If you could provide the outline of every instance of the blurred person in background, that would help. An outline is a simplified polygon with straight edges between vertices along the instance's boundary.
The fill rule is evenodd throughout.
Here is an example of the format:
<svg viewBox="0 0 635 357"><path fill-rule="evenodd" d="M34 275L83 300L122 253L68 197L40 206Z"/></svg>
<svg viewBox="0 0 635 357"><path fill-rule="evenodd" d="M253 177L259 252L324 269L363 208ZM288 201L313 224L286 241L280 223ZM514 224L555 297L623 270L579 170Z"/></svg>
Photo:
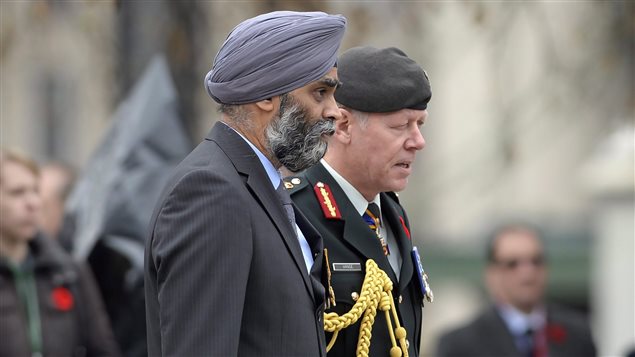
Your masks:
<svg viewBox="0 0 635 357"><path fill-rule="evenodd" d="M101 299L90 272L85 266L76 263L52 240L45 238L38 228L42 204L39 192L39 173L37 165L31 160L7 149L0 149L0 325L2 329L2 341L0 345L0 356L118 356L119 354Z"/></svg>
<svg viewBox="0 0 635 357"><path fill-rule="evenodd" d="M145 253L145 284L149 356L325 356L325 340L323 327L324 289L322 282L322 240L310 223L292 207L278 170L283 165L293 170L308 167L320 159L326 149L326 138L333 133L333 122L341 116L333 95L339 84L336 65L337 53L346 28L344 16L313 12L278 11L261 15L243 21L230 33L215 58L212 69L204 79L208 92L219 105L223 120L216 123L206 138L179 164L157 203L151 222Z"/></svg>
<svg viewBox="0 0 635 357"><path fill-rule="evenodd" d="M485 274L486 284L494 303L467 325L448 332L441 336L438 345L437 353L438 357L478 356L517 357L555 357L562 356L575 357L596 356L596 350L587 321L581 314L560 306L549 304L545 301L545 289L547 278L546 258L540 230L528 224L512 223L496 229L488 242L487 251L487 266Z"/></svg>
<svg viewBox="0 0 635 357"><path fill-rule="evenodd" d="M76 172L70 165L60 162L51 162L45 164L40 167L40 186L39 188L42 201L42 210L40 227L43 233L50 238L54 239L58 239L64 223L64 211L66 199L71 191L76 178Z"/></svg>
<svg viewBox="0 0 635 357"><path fill-rule="evenodd" d="M392 282L392 295L399 320L395 333L399 342L393 347L385 314L379 310L372 328L369 356L393 355L391 349L401 348L411 356L419 356L422 319L422 306L425 293L418 279L417 264L412 259L413 246L408 218L394 191L405 190L417 151L424 149L425 142L420 130L428 115L427 105L431 97L430 84L424 70L401 50L393 47L380 49L366 46L348 49L338 59L338 73L343 84L334 94L342 112L342 118L336 121L334 136L330 138L326 155L319 163L300 175L286 178L285 182L295 203L322 235L331 266L332 306L328 311L342 315L349 312L362 293L362 286L367 272L366 263L370 258L385 272ZM328 352L329 356L353 356L361 352L357 350L361 319L357 323L339 331L334 345Z"/></svg>

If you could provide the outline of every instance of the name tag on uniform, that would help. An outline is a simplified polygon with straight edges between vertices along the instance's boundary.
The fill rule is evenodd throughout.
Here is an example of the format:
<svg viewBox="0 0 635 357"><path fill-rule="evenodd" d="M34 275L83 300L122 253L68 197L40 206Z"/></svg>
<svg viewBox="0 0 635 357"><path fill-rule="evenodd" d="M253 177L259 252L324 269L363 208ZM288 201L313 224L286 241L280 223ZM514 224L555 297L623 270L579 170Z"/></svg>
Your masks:
<svg viewBox="0 0 635 357"><path fill-rule="evenodd" d="M361 271L361 263L333 263L333 271L342 271L346 272L357 271Z"/></svg>

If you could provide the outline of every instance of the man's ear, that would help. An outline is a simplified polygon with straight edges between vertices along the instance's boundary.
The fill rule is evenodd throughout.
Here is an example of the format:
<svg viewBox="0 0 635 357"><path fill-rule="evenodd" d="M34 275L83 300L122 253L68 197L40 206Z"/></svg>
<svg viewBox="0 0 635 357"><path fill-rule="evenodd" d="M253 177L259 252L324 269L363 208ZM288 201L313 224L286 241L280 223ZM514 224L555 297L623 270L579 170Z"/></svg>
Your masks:
<svg viewBox="0 0 635 357"><path fill-rule="evenodd" d="M270 112L274 110L277 102L278 106L280 101L279 96L278 96L266 99L254 103L257 108L262 111L266 112Z"/></svg>
<svg viewBox="0 0 635 357"><path fill-rule="evenodd" d="M340 108L341 115L340 119L335 120L334 124L335 126L335 131L333 135L335 139L344 143L348 143L351 139L352 125L356 120L351 112L344 108Z"/></svg>

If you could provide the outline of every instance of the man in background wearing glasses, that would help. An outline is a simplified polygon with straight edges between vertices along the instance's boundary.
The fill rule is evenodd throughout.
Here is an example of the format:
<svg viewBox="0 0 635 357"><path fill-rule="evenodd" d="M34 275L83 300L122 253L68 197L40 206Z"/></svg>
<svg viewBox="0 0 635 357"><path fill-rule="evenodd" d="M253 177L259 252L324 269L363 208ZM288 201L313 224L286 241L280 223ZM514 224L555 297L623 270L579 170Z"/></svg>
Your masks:
<svg viewBox="0 0 635 357"><path fill-rule="evenodd" d="M543 244L539 230L523 224L512 224L498 228L490 238L487 248L486 284L494 303L467 325L444 334L439 341L437 355L441 357L468 356L472 357L485 356L543 357L572 356L580 357L596 355L596 351L587 322L582 316L570 310L548 304L544 301L547 272Z"/></svg>

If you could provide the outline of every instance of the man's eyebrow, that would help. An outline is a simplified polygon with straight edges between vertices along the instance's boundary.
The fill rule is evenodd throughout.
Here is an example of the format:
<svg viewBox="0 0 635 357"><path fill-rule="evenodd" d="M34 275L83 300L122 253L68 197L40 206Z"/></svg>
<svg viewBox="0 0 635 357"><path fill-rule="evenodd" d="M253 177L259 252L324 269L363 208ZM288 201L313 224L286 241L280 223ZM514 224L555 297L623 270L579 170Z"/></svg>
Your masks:
<svg viewBox="0 0 635 357"><path fill-rule="evenodd" d="M335 88L339 88L342 84L343 83L334 78L330 77L324 77L317 81L317 82L324 85Z"/></svg>

